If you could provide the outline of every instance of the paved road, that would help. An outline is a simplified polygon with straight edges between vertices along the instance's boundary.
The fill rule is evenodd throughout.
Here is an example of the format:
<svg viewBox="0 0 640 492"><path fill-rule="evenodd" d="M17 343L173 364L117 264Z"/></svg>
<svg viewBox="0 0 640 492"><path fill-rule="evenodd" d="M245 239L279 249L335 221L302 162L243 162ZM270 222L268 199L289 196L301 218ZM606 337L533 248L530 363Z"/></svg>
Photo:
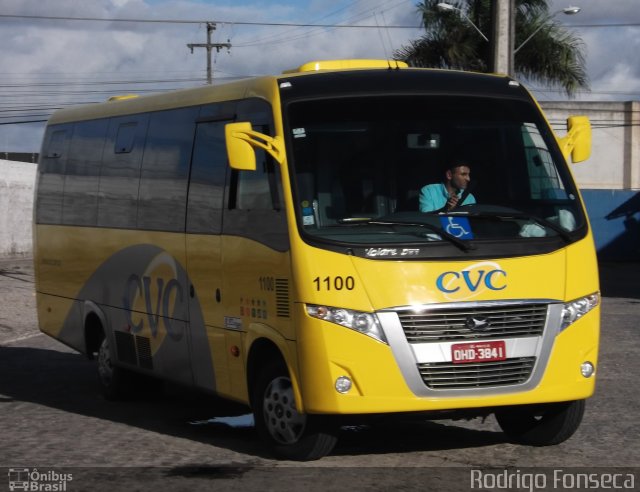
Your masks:
<svg viewBox="0 0 640 492"><path fill-rule="evenodd" d="M440 421L388 422L374 426L345 428L333 454L315 463L276 462L268 455L247 418L235 418L246 410L223 401L172 388L162 394L142 394L128 402L107 402L100 396L94 363L37 331L32 270L28 260L0 260L0 468L0 490L21 470L38 470L40 484L64 483L66 490L179 490L386 490L469 490L492 482L472 482L471 470L509 469L515 490L543 490L526 487L529 472L551 491L572 485L576 473L596 472L598 481L613 470L623 478L633 472L635 489L640 488L640 469L615 469L611 467L636 467L640 462L640 432L637 422L640 394L637 388L640 377L640 340L637 320L640 315L640 264L602 264L603 328L597 395L589 401L583 424L574 437L557 447L539 448L516 446L506 442L493 418L463 422ZM482 475L483 481L493 477Z"/></svg>

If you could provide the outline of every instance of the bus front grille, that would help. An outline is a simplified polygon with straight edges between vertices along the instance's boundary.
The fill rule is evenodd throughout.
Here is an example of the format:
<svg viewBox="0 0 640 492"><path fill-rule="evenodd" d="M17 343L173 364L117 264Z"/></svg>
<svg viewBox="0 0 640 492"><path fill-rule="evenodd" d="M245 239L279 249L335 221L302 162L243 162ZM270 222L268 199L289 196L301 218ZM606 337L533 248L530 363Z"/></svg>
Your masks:
<svg viewBox="0 0 640 492"><path fill-rule="evenodd" d="M547 304L507 304L469 307L452 307L427 309L418 312L410 311L397 311L405 335L409 343L420 343L497 338L507 338L541 336L543 332L547 316Z"/></svg>
<svg viewBox="0 0 640 492"><path fill-rule="evenodd" d="M455 364L450 362L438 363L418 363L418 368L425 385L432 389L465 389L522 384L528 380L535 364L536 357L521 357L492 362L470 363Z"/></svg>

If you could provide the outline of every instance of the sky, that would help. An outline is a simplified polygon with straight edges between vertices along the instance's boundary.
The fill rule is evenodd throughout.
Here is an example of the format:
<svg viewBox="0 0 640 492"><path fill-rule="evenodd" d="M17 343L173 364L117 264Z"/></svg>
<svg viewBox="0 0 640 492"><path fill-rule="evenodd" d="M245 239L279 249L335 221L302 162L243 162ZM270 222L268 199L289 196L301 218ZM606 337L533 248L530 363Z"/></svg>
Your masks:
<svg viewBox="0 0 640 492"><path fill-rule="evenodd" d="M112 95L153 92L204 85L206 75L206 50L197 47L192 54L186 44L206 42L206 22L216 22L213 43L231 43L231 48L215 53L213 68L214 85L240 77L280 73L311 60L349 58L385 58L423 33L414 0L14 0L0 0L0 60L0 152L38 152L46 119L54 109L73 104L104 101ZM582 7L581 13L573 16L559 15L555 18L580 36L584 42L590 91L578 93L576 99L593 101L640 100L640 0L550 0L550 13L571 5ZM81 21L1 17L5 15L116 19L142 19L156 22ZM533 84L528 86L541 101L565 99L563 94ZM371 27L299 27L268 25L260 26L255 23L282 24L366 25Z"/></svg>

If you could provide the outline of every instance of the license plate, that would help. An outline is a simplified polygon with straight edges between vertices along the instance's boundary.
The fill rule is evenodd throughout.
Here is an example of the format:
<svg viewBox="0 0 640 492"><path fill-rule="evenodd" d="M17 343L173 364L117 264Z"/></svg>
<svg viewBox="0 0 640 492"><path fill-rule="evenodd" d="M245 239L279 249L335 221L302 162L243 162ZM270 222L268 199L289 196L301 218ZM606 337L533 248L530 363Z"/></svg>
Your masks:
<svg viewBox="0 0 640 492"><path fill-rule="evenodd" d="M452 363L458 363L486 362L506 360L506 347L504 341L491 341L487 342L463 343L451 345Z"/></svg>

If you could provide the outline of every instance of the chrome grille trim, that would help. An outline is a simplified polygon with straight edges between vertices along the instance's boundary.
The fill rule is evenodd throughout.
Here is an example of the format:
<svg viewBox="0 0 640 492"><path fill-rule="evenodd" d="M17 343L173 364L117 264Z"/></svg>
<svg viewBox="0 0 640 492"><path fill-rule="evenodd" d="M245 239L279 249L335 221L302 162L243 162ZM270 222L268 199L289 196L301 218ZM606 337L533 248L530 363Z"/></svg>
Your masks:
<svg viewBox="0 0 640 492"><path fill-rule="evenodd" d="M509 338L535 336L542 336L547 317L548 304L544 303L530 304L507 304L500 306L493 303L485 306L481 305L429 308L418 310L396 310L408 343L442 342L447 341L487 339L494 338ZM470 317L479 317L489 320L489 327L480 331L475 331L469 328L465 324Z"/></svg>
<svg viewBox="0 0 640 492"><path fill-rule="evenodd" d="M426 363L418 364L419 371L426 386L433 389L466 389L512 385L525 383L530 377L535 363L536 357L524 357L492 362L454 364L450 363Z"/></svg>
<svg viewBox="0 0 640 492"><path fill-rule="evenodd" d="M495 301L472 301L401 306L379 310L377 314L391 350L408 386L416 396L440 398L447 397L497 395L531 390L539 384L544 374L556 336L560 331L563 304L561 300L539 298L535 299L514 299ZM474 342L473 339L409 343L400 319L400 315L409 312L416 313L454 308L460 310L483 308L526 307L534 304L547 306L547 314L542 332L539 336L515 337L496 337L505 341L508 357L518 359L530 357L535 358L530 375L525 381L518 384L430 388L425 382L417 364L451 364L451 346L456 343L465 342Z"/></svg>

